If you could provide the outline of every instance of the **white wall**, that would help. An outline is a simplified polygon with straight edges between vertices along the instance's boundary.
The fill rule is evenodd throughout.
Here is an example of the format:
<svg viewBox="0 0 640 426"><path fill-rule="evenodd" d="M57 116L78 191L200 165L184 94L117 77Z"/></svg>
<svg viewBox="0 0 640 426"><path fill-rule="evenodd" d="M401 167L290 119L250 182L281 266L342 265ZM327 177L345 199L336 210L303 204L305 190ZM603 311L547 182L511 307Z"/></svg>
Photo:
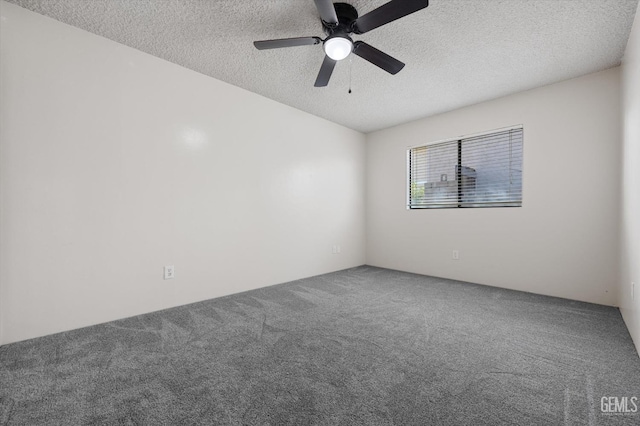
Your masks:
<svg viewBox="0 0 640 426"><path fill-rule="evenodd" d="M483 103L370 134L367 138L367 263L371 265L610 305L616 304L616 282L618 275L618 231L620 144L620 84L619 67L601 72ZM410 146L520 124L524 125L523 208L406 210L406 148ZM452 260L452 249L459 250L460 260Z"/></svg>
<svg viewBox="0 0 640 426"><path fill-rule="evenodd" d="M623 129L622 176L623 190L621 216L621 268L619 298L619 306L629 330L640 353L640 6L639 6L622 63L622 73L623 101L622 117ZM631 282L635 282L635 298L631 297Z"/></svg>
<svg viewBox="0 0 640 426"><path fill-rule="evenodd" d="M7 343L364 264L364 135L151 56L9 4L1 2L0 265L0 343ZM175 264L176 279L162 280L163 265ZM341 245L341 255L331 254L333 244Z"/></svg>

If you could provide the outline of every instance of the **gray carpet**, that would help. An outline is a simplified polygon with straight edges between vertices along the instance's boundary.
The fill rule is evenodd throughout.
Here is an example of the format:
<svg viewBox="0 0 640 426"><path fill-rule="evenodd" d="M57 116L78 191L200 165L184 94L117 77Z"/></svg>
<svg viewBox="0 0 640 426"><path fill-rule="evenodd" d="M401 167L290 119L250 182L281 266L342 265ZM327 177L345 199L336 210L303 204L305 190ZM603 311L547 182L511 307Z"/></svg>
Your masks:
<svg viewBox="0 0 640 426"><path fill-rule="evenodd" d="M122 424L149 425L209 424L336 425L563 425L640 424L640 414L607 415L600 412L602 396L640 397L640 362L618 309L365 266L0 347L0 425Z"/></svg>

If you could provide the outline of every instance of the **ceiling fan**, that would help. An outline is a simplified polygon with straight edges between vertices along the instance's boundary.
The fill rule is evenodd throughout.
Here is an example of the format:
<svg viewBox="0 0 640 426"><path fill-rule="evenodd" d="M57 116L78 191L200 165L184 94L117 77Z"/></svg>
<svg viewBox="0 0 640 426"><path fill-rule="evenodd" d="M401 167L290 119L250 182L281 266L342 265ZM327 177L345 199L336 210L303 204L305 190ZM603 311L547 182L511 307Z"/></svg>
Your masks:
<svg viewBox="0 0 640 426"><path fill-rule="evenodd" d="M337 61L344 59L352 52L371 63L392 74L396 74L403 68L405 64L381 51L362 41L353 41L350 34L363 34L388 23L428 7L428 0L393 0L364 15L359 17L357 11L352 5L345 3L333 3L329 0L314 0L319 13L324 31L328 35L324 40L319 37L302 37L257 41L253 43L258 50L318 44L322 42L325 53L325 57L314 85L316 87L323 87L327 85Z"/></svg>

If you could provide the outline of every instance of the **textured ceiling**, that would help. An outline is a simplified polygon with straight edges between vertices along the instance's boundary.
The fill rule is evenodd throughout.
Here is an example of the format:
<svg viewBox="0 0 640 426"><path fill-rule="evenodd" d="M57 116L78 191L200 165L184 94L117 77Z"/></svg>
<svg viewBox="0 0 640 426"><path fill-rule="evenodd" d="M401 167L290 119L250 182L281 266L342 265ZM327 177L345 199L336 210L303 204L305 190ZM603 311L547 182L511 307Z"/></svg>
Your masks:
<svg viewBox="0 0 640 426"><path fill-rule="evenodd" d="M313 114L363 132L369 132L505 95L616 66L621 62L639 0L431 0L428 8L353 39L364 41L408 64L401 72L392 76L354 55L338 63L328 87L316 89L313 85L324 55L321 45L259 51L251 44L255 40L308 36L324 36L313 0L7 0L18 5ZM387 0L346 0L357 8L361 15L383 4ZM352 93L348 93L350 78Z"/></svg>

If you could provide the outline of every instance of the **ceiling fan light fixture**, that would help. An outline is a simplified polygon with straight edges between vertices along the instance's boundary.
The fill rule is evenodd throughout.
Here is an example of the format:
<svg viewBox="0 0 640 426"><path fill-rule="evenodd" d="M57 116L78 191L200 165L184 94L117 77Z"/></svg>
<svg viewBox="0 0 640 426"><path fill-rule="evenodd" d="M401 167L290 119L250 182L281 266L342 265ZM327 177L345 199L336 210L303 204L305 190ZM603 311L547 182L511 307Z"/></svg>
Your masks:
<svg viewBox="0 0 640 426"><path fill-rule="evenodd" d="M346 58L352 52L353 48L353 43L351 39L347 37L341 36L335 36L327 39L324 43L324 50L327 56L332 59L338 61Z"/></svg>

